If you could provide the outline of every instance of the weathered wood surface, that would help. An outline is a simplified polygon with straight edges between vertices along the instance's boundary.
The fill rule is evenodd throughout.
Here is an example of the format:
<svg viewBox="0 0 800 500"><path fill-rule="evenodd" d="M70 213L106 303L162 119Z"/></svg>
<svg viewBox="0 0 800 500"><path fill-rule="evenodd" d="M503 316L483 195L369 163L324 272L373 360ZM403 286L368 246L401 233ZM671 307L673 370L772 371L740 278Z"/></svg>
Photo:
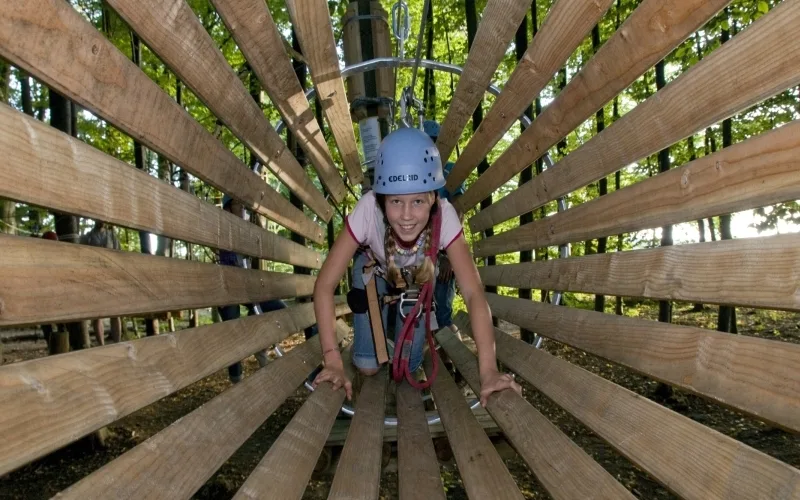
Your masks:
<svg viewBox="0 0 800 500"><path fill-rule="evenodd" d="M259 106L253 99L188 4L185 0L107 0L107 2L146 43L237 137L241 138L246 145L259 159L268 168L315 213L327 222L334 211L297 161L293 154L268 122Z"/></svg>
<svg viewBox="0 0 800 500"><path fill-rule="evenodd" d="M329 494L328 499L377 499L379 496L382 456L385 402L385 396L388 377L388 371L385 366L375 375L365 379L356 403L355 412Z"/></svg>
<svg viewBox="0 0 800 500"><path fill-rule="evenodd" d="M800 345L700 329L568 308L487 294L487 299L494 315L545 336L630 368L653 378L692 392L795 432L800 431L800 360Z"/></svg>
<svg viewBox="0 0 800 500"><path fill-rule="evenodd" d="M800 198L800 121L794 121L779 128L731 146L672 170L562 212L475 243L475 256L495 255L518 250L544 247L646 229L764 206Z"/></svg>
<svg viewBox="0 0 800 500"><path fill-rule="evenodd" d="M646 0L639 5L620 28L587 63L534 122L469 189L457 202L459 208L471 207L536 160L559 141L666 55L731 0ZM469 161L472 157L466 156L476 138L482 138L480 128L459 161ZM449 186L458 186L452 172L447 182ZM490 149L501 136L497 135L485 148ZM541 32L533 41L534 45Z"/></svg>
<svg viewBox="0 0 800 500"><path fill-rule="evenodd" d="M270 448L267 453L233 498L238 500L249 499L275 498L284 500L302 498L324 446L329 432L335 421L345 397L344 388L334 391L330 383L322 383L316 388ZM343 337L349 332L349 327L340 319L335 326ZM352 380L353 367L350 362L344 363L345 370ZM342 358L349 361L349 349L342 353Z"/></svg>
<svg viewBox="0 0 800 500"><path fill-rule="evenodd" d="M553 499L587 499L634 498L633 495L578 446L521 396L510 389L490 396L487 409L504 431L505 435ZM435 336L475 393L480 393L480 378L476 356L446 327ZM460 329L472 336L467 314L460 313L455 320Z"/></svg>
<svg viewBox="0 0 800 500"><path fill-rule="evenodd" d="M553 3L542 25L497 98L457 160L447 179L447 188L451 193L461 185L503 135L536 97L599 20L615 0L560 0Z"/></svg>
<svg viewBox="0 0 800 500"><path fill-rule="evenodd" d="M66 2L59 0L9 0L0 3L0 55L76 103L105 119L146 146L162 154L171 161L274 221L318 243L324 242L323 230L253 172L215 138Z"/></svg>
<svg viewBox="0 0 800 500"><path fill-rule="evenodd" d="M498 358L545 395L574 416L623 455L680 497L691 500L772 498L791 499L800 498L800 471L788 465L672 411L615 384L514 338L496 329L495 333ZM665 343L675 342L670 337Z"/></svg>
<svg viewBox="0 0 800 500"><path fill-rule="evenodd" d="M253 270L148 255L26 237L0 235L0 277L0 325L53 323L72 320L123 316L233 304L241 304L312 295L315 277L311 276Z"/></svg>
<svg viewBox="0 0 800 500"><path fill-rule="evenodd" d="M398 495L400 500L435 499L445 499L439 464L433 444L420 392L405 381L396 387L398 468Z"/></svg>
<svg viewBox="0 0 800 500"><path fill-rule="evenodd" d="M451 447L453 451L464 486L469 497L479 499L487 498L498 499L521 499L522 495L505 465L491 442L472 414L463 396L450 375L446 370L440 369L431 389L435 401ZM425 371L430 374L432 366L431 358L428 354L425 359Z"/></svg>
<svg viewBox="0 0 800 500"><path fill-rule="evenodd" d="M85 216L119 225L256 257L317 269L321 267L322 256L314 251L243 220L147 174L37 120L6 106L0 106L0 155L5 159L0 164L0 196L63 212Z"/></svg>
<svg viewBox="0 0 800 500"><path fill-rule="evenodd" d="M282 38L267 6L263 0L210 0L245 56L251 68L255 72L273 104L279 111L289 130L294 134L334 201L341 204L346 194L346 189L332 158L323 134L309 105L291 62L285 51Z"/></svg>
<svg viewBox="0 0 800 500"><path fill-rule="evenodd" d="M0 474L4 474L132 413L296 332L315 324L313 304L303 304L277 311L158 336L13 364L0 368L0 453ZM350 311L341 297L335 313L342 316Z"/></svg>
<svg viewBox="0 0 800 500"><path fill-rule="evenodd" d="M530 6L530 2L521 0L489 0L481 15L476 35L462 73L459 78L455 93L450 103L436 144L440 152L443 164L448 160L460 138L464 128L477 106L481 104L485 90L491 82L491 78L505 54L511 40Z"/></svg>
<svg viewBox="0 0 800 500"><path fill-rule="evenodd" d="M479 267L482 282L488 286L504 286L646 298L800 311L800 296L796 293L800 286L800 235L793 234L664 247L653 249L590 255L582 257L506 265Z"/></svg>
<svg viewBox="0 0 800 500"><path fill-rule="evenodd" d="M364 178L356 143L343 81L341 75L328 6L326 0L287 0L287 6L293 21L293 26L298 37L310 70L312 79L336 143L340 152L345 169L352 184L357 184Z"/></svg>
<svg viewBox="0 0 800 500"><path fill-rule="evenodd" d="M61 493L56 497L77 499L96 498L128 498L133 499L190 498L206 481L286 399L298 388L321 359L321 351L318 337L314 337L294 349L285 356L269 364L155 435Z"/></svg>
<svg viewBox="0 0 800 500"><path fill-rule="evenodd" d="M545 172L479 214L470 221L471 227L483 230L510 218L523 214L615 171L643 157L658 151L705 127L713 124L784 90L800 84L800 37L796 36L796 26L800 25L800 2L791 1L781 3L757 21L616 122Z"/></svg>

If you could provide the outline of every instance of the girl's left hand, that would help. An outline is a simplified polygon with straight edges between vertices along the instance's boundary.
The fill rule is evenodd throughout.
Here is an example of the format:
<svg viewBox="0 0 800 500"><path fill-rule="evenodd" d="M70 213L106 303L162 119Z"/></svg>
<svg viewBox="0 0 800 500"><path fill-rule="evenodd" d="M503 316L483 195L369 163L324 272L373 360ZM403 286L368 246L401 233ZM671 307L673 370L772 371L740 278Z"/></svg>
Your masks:
<svg viewBox="0 0 800 500"><path fill-rule="evenodd" d="M480 405L484 408L488 402L489 396L493 393L508 389L514 390L517 394L522 395L521 386L515 382L512 374L502 374L496 369L488 373L481 375Z"/></svg>

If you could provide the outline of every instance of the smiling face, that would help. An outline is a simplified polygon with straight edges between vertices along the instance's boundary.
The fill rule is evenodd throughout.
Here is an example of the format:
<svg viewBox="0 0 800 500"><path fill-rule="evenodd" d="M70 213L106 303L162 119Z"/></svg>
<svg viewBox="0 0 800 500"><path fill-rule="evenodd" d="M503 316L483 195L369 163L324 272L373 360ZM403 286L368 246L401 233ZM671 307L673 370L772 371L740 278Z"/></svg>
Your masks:
<svg viewBox="0 0 800 500"><path fill-rule="evenodd" d="M397 237L405 243L412 243L417 239L428 223L432 207L435 201L435 194L431 192L400 195L385 195L384 212L391 228Z"/></svg>

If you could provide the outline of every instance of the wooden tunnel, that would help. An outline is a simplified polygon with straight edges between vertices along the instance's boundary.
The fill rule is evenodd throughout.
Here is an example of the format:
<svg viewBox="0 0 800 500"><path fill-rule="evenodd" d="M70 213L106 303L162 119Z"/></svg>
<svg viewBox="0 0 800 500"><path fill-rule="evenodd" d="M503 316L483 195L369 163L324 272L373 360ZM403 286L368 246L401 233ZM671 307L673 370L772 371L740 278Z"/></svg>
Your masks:
<svg viewBox="0 0 800 500"><path fill-rule="evenodd" d="M325 0L286 1L342 164L337 165L307 102L265 0L211 0L269 97L305 151L325 191L305 173L184 0L110 0L106 2L314 216L307 215L245 165L64 0L3 0L0 4L0 56L197 177L296 234L320 244L335 206L363 175L327 4ZM0 367L0 475L6 474L315 323L312 304L300 303L282 311ZM757 21L581 147L467 221L476 233L538 208L800 83L800 0L784 0ZM229 214L11 108L0 105L0 197L262 259L319 270L325 255ZM0 234L0 326L39 324L311 296L315 276L233 268ZM800 470L498 330L497 359L677 496L692 499L800 499ZM487 293L494 316L796 434L800 430L800 345L575 309ZM602 237L800 199L800 123L793 122L668 172L543 219L476 242L474 256L487 257ZM569 291L800 311L800 235L782 235L479 268L484 285ZM62 498L189 498L302 383L321 358L319 342L313 338L61 493ZM727 0L643 0L621 27L520 136L456 203L464 210L472 208L535 161L726 6ZM495 145L610 7L613 0L556 0L532 44L455 165L447 185L457 187ZM629 491L521 396L507 391L493 396L486 410L552 498L633 498ZM345 396L324 385L313 392L237 494L236 498L300 498ZM469 497L477 499L522 498L522 494L448 373L442 371L431 389ZM438 140L442 156L449 158L531 2L516 0L489 0ZM378 498L387 378L385 372L364 382L332 487L331 498ZM441 477L418 393L405 384L397 388L399 498L444 498ZM477 360L470 350L445 329L438 334L439 342L475 392L479 391ZM461 331L471 332L467 316L458 317ZM345 301L338 301L337 316L350 314ZM349 328L340 320L337 331L343 339Z"/></svg>

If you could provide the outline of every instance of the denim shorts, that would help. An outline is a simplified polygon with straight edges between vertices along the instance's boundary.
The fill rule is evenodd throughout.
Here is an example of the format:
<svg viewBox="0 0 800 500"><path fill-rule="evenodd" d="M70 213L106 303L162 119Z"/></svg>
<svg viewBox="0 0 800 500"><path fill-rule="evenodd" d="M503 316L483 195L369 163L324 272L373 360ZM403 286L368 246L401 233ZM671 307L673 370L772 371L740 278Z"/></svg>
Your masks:
<svg viewBox="0 0 800 500"><path fill-rule="evenodd" d="M352 364L359 369L379 369L371 325L368 313L361 314L354 314L354 338L352 348ZM426 343L425 313L417 318L414 333L414 337L409 362L410 371L415 371L422 363L423 350ZM355 257L353 271L353 288L363 289L365 287L362 270L363 266L368 262L368 257L360 251ZM385 295L387 291L387 282L381 277L375 276L379 298ZM395 323L395 333L398 337L402 329L404 320L400 314L398 307L398 312L393 319ZM382 305L381 311L385 335L387 330L389 305ZM435 315L431 314L431 328L434 332L437 328ZM390 358L391 360L393 348L388 344Z"/></svg>

